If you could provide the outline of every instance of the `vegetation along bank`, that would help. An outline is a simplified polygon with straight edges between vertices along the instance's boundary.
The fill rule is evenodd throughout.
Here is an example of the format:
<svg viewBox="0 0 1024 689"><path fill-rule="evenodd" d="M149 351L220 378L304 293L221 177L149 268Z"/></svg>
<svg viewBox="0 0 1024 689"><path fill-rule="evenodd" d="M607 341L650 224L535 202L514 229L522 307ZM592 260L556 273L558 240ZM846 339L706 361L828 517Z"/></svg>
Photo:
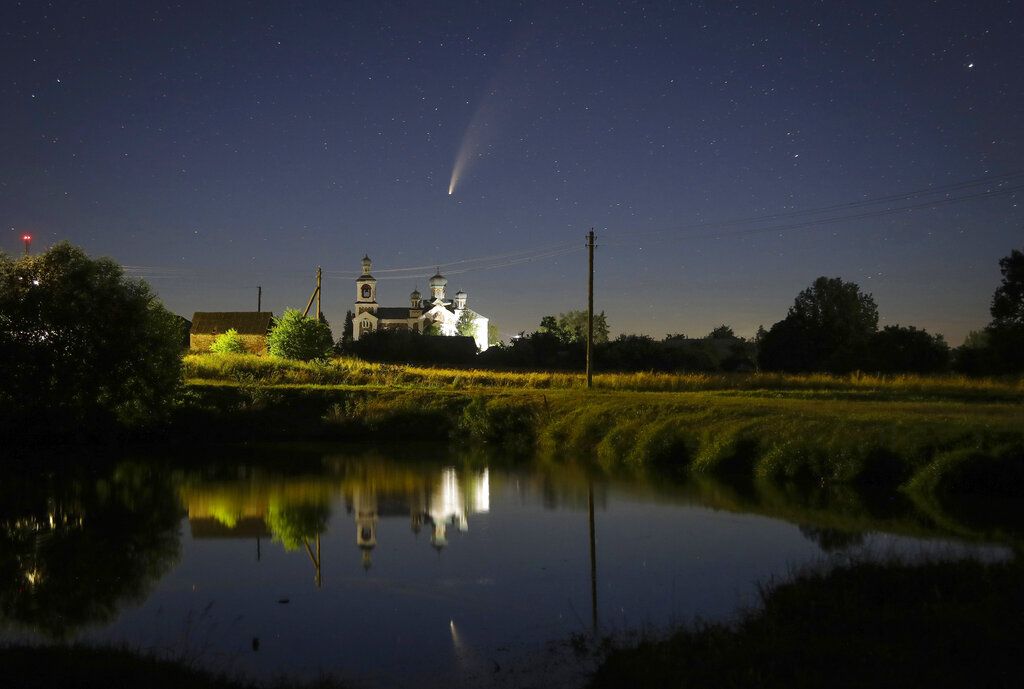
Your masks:
<svg viewBox="0 0 1024 689"><path fill-rule="evenodd" d="M570 374L524 374L386 366L344 359L308 364L248 356L202 355L185 357L188 394L172 423L183 436L214 429L221 440L310 438L337 439L396 439L476 441L557 460L591 458L610 471L650 468L674 471L887 486L927 492L1016 493L1024 483L1024 392L1020 383L941 377L881 377L770 374L729 376L633 374L596 376L594 390L583 389L581 376Z"/></svg>

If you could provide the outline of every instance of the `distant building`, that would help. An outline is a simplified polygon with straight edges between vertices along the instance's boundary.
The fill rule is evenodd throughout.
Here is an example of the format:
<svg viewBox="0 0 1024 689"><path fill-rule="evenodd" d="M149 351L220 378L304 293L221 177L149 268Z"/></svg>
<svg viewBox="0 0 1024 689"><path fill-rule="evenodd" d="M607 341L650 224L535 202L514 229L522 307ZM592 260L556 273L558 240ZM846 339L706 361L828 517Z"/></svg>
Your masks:
<svg viewBox="0 0 1024 689"><path fill-rule="evenodd" d="M457 325L464 313L468 313L472 320L473 330L471 334L479 351L488 349L488 319L468 308L468 294L461 290L454 295L454 300L447 300L445 294L447 279L439 273L430 278L431 297L425 300L417 289L409 295L410 304L406 307L382 307L377 303L376 280L370 273L371 261L367 255L362 260L362 273L356 281L356 297L353 325L353 339L358 340L362 334L380 330L406 330L421 333L432 323L437 323L442 335L458 335Z"/></svg>
<svg viewBox="0 0 1024 689"><path fill-rule="evenodd" d="M196 312L193 317L189 338L190 351L199 352L209 351L216 337L231 329L236 330L250 352L256 354L264 354L267 350L266 337L271 327L273 316L272 312Z"/></svg>

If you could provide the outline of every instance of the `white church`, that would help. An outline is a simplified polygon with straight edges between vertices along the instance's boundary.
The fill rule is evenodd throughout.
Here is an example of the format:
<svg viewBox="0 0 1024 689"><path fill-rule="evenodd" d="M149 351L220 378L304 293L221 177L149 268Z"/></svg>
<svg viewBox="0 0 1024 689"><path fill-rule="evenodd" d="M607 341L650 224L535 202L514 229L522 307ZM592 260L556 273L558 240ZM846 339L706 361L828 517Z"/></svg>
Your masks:
<svg viewBox="0 0 1024 689"><path fill-rule="evenodd" d="M444 293L448 280L438 272L429 281L431 299L424 300L417 289L409 295L410 303L409 307L382 307L377 304L376 280L371 274L371 260L367 255L362 260L362 273L356 280L356 301L354 307L353 339L358 340L363 334L379 330L406 330L421 333L432 323L437 323L442 335L458 335L457 324L464 313L468 313L472 319L473 330L472 334L479 352L488 349L488 319L468 308L467 303L468 294L461 290L454 295L454 300L447 300Z"/></svg>

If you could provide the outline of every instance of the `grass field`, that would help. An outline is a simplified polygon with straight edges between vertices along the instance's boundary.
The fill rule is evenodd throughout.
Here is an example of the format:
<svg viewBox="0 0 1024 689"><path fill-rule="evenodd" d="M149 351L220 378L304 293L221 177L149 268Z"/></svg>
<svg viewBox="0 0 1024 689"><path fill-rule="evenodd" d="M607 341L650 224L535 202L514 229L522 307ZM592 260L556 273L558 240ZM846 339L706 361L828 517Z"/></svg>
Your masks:
<svg viewBox="0 0 1024 689"><path fill-rule="evenodd" d="M218 430L260 436L345 438L360 436L464 438L531 452L550 458L590 456L609 471L649 467L700 474L744 474L764 478L807 480L822 484L854 483L904 488L925 494L951 492L1018 494L1024 483L1024 388L1019 380L975 380L957 377L793 376L772 374L718 375L609 374L596 376L594 392L581 389L582 377L574 374L517 373L383 366L345 359L309 365L256 356L187 356L186 367L195 421L200 424L216 418Z"/></svg>
<svg viewBox="0 0 1024 689"><path fill-rule="evenodd" d="M593 380L597 390L647 392L741 392L745 395L862 396L909 399L930 398L1024 402L1024 379L974 379L961 376L874 375L860 374L837 376L822 374L737 373L733 374L682 373L678 374L642 373L597 373ZM350 358L336 358L326 362L301 362L277 358L240 355L191 354L184 357L185 377L192 382L230 382L247 379L256 379L278 385L327 385L388 386L462 390L489 388L536 390L585 388L585 377L578 373L548 372L503 372L483 370L429 368L372 363Z"/></svg>

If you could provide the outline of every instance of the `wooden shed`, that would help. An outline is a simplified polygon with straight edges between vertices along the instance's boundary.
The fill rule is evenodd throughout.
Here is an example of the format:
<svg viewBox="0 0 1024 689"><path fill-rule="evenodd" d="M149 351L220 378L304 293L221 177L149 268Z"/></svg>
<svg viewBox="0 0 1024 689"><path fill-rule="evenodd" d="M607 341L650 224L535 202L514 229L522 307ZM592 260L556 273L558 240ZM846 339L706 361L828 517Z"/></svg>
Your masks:
<svg viewBox="0 0 1024 689"><path fill-rule="evenodd" d="M236 330L250 352L256 354L264 354L267 350L266 337L270 329L273 317L272 312L196 312L193 316L189 340L190 350L194 352L208 352L215 338L230 329Z"/></svg>

